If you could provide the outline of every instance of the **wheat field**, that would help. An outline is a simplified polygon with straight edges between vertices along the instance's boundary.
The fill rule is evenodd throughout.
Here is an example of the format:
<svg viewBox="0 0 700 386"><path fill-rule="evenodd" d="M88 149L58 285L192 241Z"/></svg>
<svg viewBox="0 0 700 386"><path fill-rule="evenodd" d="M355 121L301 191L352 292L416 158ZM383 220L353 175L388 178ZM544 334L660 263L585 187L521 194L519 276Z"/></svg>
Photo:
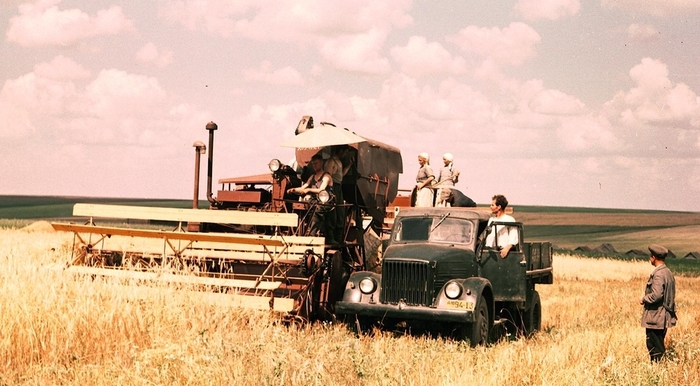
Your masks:
<svg viewBox="0 0 700 386"><path fill-rule="evenodd" d="M700 279L676 276L679 323L667 335L668 359L657 365L649 365L644 340L644 331L639 325L641 310L638 301L652 267L647 263L589 259L554 255L555 284L539 286L543 310L543 330L531 338L511 338L473 349L466 344L444 339L376 331L372 336L356 337L341 324L284 325L277 315L201 304L189 292L160 287L145 296L132 296L140 291L137 287L117 286L103 280L71 277L43 267L69 259L73 236L40 229L24 230L0 230L0 385L400 385L700 385L700 306L696 293L700 292Z"/></svg>

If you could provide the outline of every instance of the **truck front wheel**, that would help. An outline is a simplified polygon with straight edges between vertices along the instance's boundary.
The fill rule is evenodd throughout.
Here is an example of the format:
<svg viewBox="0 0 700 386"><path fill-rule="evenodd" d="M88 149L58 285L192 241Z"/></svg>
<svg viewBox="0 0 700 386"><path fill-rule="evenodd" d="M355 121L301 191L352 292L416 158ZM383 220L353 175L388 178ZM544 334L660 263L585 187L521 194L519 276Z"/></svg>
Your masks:
<svg viewBox="0 0 700 386"><path fill-rule="evenodd" d="M475 310L475 318L473 323L465 323L462 327L462 339L469 341L471 347L475 347L478 345L485 345L488 341L490 324L489 323L489 313L485 298L482 295Z"/></svg>

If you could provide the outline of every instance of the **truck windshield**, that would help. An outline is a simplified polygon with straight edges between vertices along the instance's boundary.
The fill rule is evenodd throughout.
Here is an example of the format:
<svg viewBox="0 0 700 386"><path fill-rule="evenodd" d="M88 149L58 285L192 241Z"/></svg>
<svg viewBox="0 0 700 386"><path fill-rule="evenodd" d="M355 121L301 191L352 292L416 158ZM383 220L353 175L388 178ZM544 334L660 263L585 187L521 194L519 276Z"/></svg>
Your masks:
<svg viewBox="0 0 700 386"><path fill-rule="evenodd" d="M473 228L472 222L462 219L457 218L433 217L406 217L399 222L394 234L394 241L405 241L407 242L416 241L458 244L468 244L472 242Z"/></svg>

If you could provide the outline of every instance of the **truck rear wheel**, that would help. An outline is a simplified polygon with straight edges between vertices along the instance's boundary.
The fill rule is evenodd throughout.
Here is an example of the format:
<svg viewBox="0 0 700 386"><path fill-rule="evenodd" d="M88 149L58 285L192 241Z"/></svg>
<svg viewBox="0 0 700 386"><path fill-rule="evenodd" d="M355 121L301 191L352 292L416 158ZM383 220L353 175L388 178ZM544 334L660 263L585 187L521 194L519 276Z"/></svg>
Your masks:
<svg viewBox="0 0 700 386"><path fill-rule="evenodd" d="M541 329L541 304L539 295L537 291L534 291L533 298L530 306L528 310L526 310L523 316L523 319L525 331L525 335L529 337L530 336Z"/></svg>
<svg viewBox="0 0 700 386"><path fill-rule="evenodd" d="M490 322L489 321L489 313L485 298L481 296L475 310L475 315L474 322L464 324L462 327L462 339L469 341L471 347L475 347L478 345L484 345L488 342Z"/></svg>

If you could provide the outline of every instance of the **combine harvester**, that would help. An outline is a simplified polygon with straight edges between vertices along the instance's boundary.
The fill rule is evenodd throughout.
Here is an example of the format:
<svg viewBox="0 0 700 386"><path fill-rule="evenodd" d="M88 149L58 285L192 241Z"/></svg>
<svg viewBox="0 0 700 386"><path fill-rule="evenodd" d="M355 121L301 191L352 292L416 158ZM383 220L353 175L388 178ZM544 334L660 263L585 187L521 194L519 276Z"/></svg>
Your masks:
<svg viewBox="0 0 700 386"><path fill-rule="evenodd" d="M111 277L124 282L141 284L164 282L202 291L205 296L239 307L274 311L305 320L331 319L334 315L334 303L341 299L350 273L367 269L367 257L379 246L387 206L396 196L399 175L402 171L402 159L398 149L357 135L329 124L313 127L313 118L304 116L296 129L296 136L281 145L296 148L296 162L305 166L313 155L319 152L328 156L335 146L347 146L351 166L342 183L344 203L333 204L333 210L343 207L346 213L340 243L327 245L323 236L309 234L314 211L324 204L325 197L307 197L303 199L286 193L288 188L301 185L301 180L295 169L275 159L269 163L270 174L222 179L216 197L212 192L212 183L214 132L219 127L211 121L206 127L209 133L207 197L210 203L210 209L188 209L89 204L75 204L72 215L85 220L85 225L70 223L52 223L54 230L74 232L72 260L61 268L68 272L99 277ZM104 226L116 221L130 223L134 220L150 223L171 224L171 230L159 230L120 226ZM199 157L207 150L203 143L196 141L195 190L193 208L198 208Z"/></svg>

